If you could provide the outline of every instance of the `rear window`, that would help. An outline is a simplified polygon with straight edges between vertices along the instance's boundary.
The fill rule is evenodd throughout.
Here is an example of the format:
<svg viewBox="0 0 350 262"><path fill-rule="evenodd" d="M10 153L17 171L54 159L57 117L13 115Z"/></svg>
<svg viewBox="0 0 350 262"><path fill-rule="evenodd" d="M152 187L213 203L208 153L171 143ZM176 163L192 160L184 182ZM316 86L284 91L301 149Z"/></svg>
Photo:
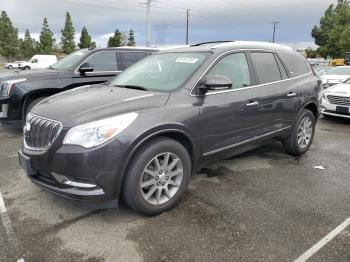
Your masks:
<svg viewBox="0 0 350 262"><path fill-rule="evenodd" d="M292 77L301 76L299 75L304 75L310 72L310 68L305 60L300 56L295 54L287 53L279 53L280 56L284 62L287 66L290 72Z"/></svg>
<svg viewBox="0 0 350 262"><path fill-rule="evenodd" d="M280 71L273 53L263 52L252 52L250 55L253 63L254 65L255 72L259 83L260 84L268 83L278 81L282 79Z"/></svg>

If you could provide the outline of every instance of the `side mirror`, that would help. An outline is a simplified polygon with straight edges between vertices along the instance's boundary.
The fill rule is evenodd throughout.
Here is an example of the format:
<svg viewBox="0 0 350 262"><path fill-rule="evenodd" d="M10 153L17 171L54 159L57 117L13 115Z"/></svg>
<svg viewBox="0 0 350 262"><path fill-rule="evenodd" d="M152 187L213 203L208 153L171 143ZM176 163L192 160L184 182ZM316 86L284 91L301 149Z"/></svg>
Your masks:
<svg viewBox="0 0 350 262"><path fill-rule="evenodd" d="M84 74L88 72L92 72L94 71L93 66L89 63L83 63L79 68L79 72L82 74Z"/></svg>
<svg viewBox="0 0 350 262"><path fill-rule="evenodd" d="M232 81L227 77L222 75L213 75L211 76L207 76L203 84L199 89L204 93L208 91L209 90L224 90L231 89L233 85Z"/></svg>

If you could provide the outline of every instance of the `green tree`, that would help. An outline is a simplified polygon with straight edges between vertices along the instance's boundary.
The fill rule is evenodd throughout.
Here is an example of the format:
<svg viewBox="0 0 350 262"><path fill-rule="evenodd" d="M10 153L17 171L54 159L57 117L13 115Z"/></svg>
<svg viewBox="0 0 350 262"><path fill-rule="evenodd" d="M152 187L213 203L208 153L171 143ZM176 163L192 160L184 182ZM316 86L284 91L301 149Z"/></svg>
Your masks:
<svg viewBox="0 0 350 262"><path fill-rule="evenodd" d="M324 16L320 20L320 25L314 27L311 33L312 37L315 39L315 43L320 46L319 51L320 55L324 57L330 56L334 58L337 57L341 57L343 52L350 51L344 42L346 35L343 35L347 28L350 24L350 8L349 3L345 0L338 0L336 7L332 4L326 9Z"/></svg>
<svg viewBox="0 0 350 262"><path fill-rule="evenodd" d="M65 19L65 23L64 27L61 31L62 35L61 40L62 47L65 53L68 54L72 53L75 49L76 46L75 43L74 39L75 35L75 30L73 26L72 20L70 15L69 12L66 12Z"/></svg>
<svg viewBox="0 0 350 262"><path fill-rule="evenodd" d="M85 26L82 29L80 39L80 43L78 44L79 48L87 48L91 47L92 41L92 39L87 30Z"/></svg>
<svg viewBox="0 0 350 262"><path fill-rule="evenodd" d="M310 47L308 47L305 51L305 52L307 56L307 58L317 58L318 56L318 51L316 50L314 50Z"/></svg>
<svg viewBox="0 0 350 262"><path fill-rule="evenodd" d="M131 28L129 32L128 41L127 45L130 46L134 46L136 45L135 41L135 37L134 30Z"/></svg>
<svg viewBox="0 0 350 262"><path fill-rule="evenodd" d="M345 52L349 52L350 50L350 25L349 25L345 27L345 28L341 34L339 42L339 45L342 51L343 50Z"/></svg>
<svg viewBox="0 0 350 262"><path fill-rule="evenodd" d="M51 54L53 49L53 46L55 42L55 39L53 38L53 34L49 27L47 18L44 18L43 22L43 26L40 35L40 46L39 48L41 53L46 54Z"/></svg>
<svg viewBox="0 0 350 262"><path fill-rule="evenodd" d="M32 57L36 52L37 50L37 42L32 38L28 29L26 29L24 38L20 43L21 53L23 57L28 58Z"/></svg>
<svg viewBox="0 0 350 262"><path fill-rule="evenodd" d="M7 58L8 61L19 53L19 48L18 31L12 24L12 23L5 10L1 12L0 23L0 54Z"/></svg>
<svg viewBox="0 0 350 262"><path fill-rule="evenodd" d="M114 34L114 35L109 38L108 43L108 47L120 47L122 44L122 33L117 29Z"/></svg>

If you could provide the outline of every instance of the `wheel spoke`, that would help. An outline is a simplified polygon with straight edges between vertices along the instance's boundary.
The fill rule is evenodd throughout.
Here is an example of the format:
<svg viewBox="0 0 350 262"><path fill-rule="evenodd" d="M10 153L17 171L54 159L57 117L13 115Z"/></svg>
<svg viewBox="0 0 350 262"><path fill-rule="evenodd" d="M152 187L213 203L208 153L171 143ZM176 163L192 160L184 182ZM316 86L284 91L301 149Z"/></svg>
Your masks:
<svg viewBox="0 0 350 262"><path fill-rule="evenodd" d="M162 191L163 189L162 188L158 188L156 195L156 201L158 205L160 202Z"/></svg>
<svg viewBox="0 0 350 262"><path fill-rule="evenodd" d="M149 190L145 196L143 197L147 200L153 195L157 188L154 184Z"/></svg>
<svg viewBox="0 0 350 262"><path fill-rule="evenodd" d="M174 170L173 169L179 161L181 159L177 158L174 158L170 165L168 166L168 170L170 171Z"/></svg>
<svg viewBox="0 0 350 262"><path fill-rule="evenodd" d="M147 187L152 185L156 183L156 180L152 178L153 179L147 180L149 181L144 182L141 184L141 188Z"/></svg>
<svg viewBox="0 0 350 262"><path fill-rule="evenodd" d="M183 172L183 170L179 169L174 171L173 171L169 173L169 177L171 178L175 176L181 175Z"/></svg>
<svg viewBox="0 0 350 262"><path fill-rule="evenodd" d="M164 189L165 195L169 198L167 199L171 199L171 197L168 187L165 187Z"/></svg>
<svg viewBox="0 0 350 262"><path fill-rule="evenodd" d="M168 165L170 154L171 153L166 153L166 156L165 154L163 165L162 163L163 168L166 168Z"/></svg>
<svg viewBox="0 0 350 262"><path fill-rule="evenodd" d="M157 175L154 171L147 169L145 169L144 172L145 173L153 177L157 176Z"/></svg>
<svg viewBox="0 0 350 262"><path fill-rule="evenodd" d="M154 159L156 167L156 171L158 172L161 168L158 157L157 157Z"/></svg>
<svg viewBox="0 0 350 262"><path fill-rule="evenodd" d="M176 181L170 180L168 184L171 185L176 186L174 187L179 187L180 186Z"/></svg>

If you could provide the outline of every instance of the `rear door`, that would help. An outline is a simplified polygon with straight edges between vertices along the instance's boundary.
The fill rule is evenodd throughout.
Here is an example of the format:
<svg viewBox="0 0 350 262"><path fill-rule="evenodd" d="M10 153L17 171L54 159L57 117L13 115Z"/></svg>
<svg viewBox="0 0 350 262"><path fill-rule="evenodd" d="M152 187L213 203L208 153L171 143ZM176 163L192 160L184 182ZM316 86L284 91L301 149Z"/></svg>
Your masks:
<svg viewBox="0 0 350 262"><path fill-rule="evenodd" d="M117 55L116 50L105 50L103 51L99 51L92 54L79 65L76 69L74 75L74 83L78 85L87 84L93 84L106 82L112 78L116 75L122 71L118 68ZM88 72L84 74L79 74L79 68L83 63L88 63L94 68L93 72Z"/></svg>
<svg viewBox="0 0 350 262"><path fill-rule="evenodd" d="M292 82L288 80L289 76L284 65L276 54L271 52L259 51L251 51L250 56L254 69L256 81L261 93L259 109L259 115L263 122L263 132L268 133L284 129L292 125L297 108L297 98L291 86Z"/></svg>

